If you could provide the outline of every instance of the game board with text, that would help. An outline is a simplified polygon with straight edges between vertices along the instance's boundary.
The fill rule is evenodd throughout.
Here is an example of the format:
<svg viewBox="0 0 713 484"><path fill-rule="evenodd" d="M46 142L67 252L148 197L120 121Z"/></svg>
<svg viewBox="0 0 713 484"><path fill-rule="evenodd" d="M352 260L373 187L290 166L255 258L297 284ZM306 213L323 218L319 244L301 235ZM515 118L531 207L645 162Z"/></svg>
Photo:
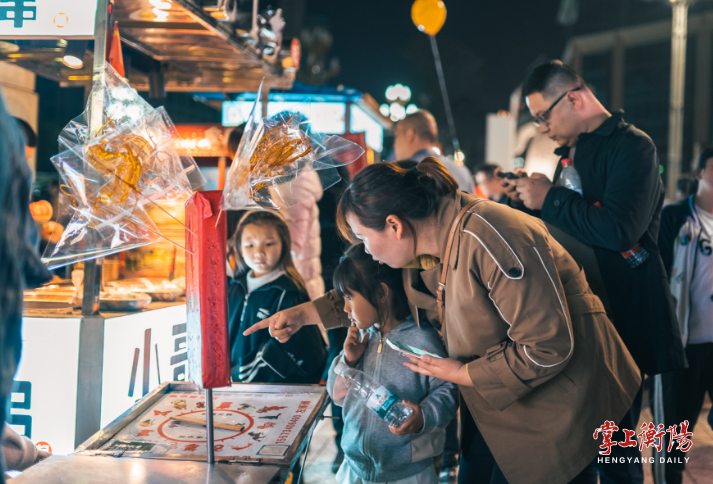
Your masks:
<svg viewBox="0 0 713 484"><path fill-rule="evenodd" d="M214 450L217 459L280 458L285 455L320 400L321 395L316 393L246 393L214 392ZM203 393L186 391L174 391L168 393L101 447L102 451L123 451L131 453L147 453L163 455L206 456L205 397Z"/></svg>

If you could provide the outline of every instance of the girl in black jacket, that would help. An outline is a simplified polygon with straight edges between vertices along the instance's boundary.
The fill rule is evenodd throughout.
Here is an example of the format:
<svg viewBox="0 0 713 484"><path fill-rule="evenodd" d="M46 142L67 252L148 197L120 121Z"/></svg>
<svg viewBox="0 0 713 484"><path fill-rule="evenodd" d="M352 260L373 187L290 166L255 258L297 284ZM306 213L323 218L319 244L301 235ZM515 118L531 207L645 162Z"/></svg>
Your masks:
<svg viewBox="0 0 713 484"><path fill-rule="evenodd" d="M254 211L245 214L230 242L230 248L237 266L234 278L229 280L228 295L228 309L230 333L232 380L240 382L283 383L319 383L326 358L326 349L324 339L316 326L300 332L287 343L282 344L270 336L268 331L257 332L249 336L242 335L245 329L281 310L309 301L303 280L297 271L291 257L291 239L288 227L280 216L272 212Z"/></svg>

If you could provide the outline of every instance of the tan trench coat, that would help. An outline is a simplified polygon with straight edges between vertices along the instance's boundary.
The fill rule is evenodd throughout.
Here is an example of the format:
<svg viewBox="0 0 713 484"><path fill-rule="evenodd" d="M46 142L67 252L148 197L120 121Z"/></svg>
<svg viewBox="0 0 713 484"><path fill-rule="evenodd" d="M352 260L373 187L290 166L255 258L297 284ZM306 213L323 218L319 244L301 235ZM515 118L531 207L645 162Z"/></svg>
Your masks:
<svg viewBox="0 0 713 484"><path fill-rule="evenodd" d="M599 443L593 438L593 432L607 420L619 422L630 407L641 383L640 372L608 318L600 301L589 289L584 273L539 220L500 204L483 200L467 215L454 241L446 283L445 316L442 332L450 356L466 364L474 387L459 387L475 421L504 475L511 484L566 484L597 456ZM404 269L404 284L416 320L439 324L435 295L442 268L440 264L430 270ZM443 198L436 215L441 226L438 244L442 260L452 222L461 208L477 197L460 192ZM326 328L350 325L339 299L333 291L314 301Z"/></svg>

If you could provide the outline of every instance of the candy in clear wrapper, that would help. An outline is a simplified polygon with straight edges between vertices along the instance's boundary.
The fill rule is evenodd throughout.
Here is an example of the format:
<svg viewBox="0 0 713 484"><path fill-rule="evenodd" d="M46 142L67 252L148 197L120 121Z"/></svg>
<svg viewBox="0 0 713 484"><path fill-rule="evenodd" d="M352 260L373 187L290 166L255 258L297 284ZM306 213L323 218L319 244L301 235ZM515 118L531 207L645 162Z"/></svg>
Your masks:
<svg viewBox="0 0 713 484"><path fill-rule="evenodd" d="M301 112L283 112L269 118L262 118L257 100L261 99L261 86L245 127L244 133L229 172L223 194L223 209L230 210L256 208L277 210L289 207L301 202L299 190L292 186L298 177L319 177L324 190L340 180L336 168L351 163L360 157L364 151L359 145L337 136L310 132L309 122Z"/></svg>
<svg viewBox="0 0 713 484"><path fill-rule="evenodd" d="M51 159L60 174L65 210L60 216L67 227L58 242L47 246L42 260L51 268L103 256L165 240L175 243L162 234L146 212L149 205L161 207L161 203L174 202L184 203L204 181L193 159L179 156L174 145L175 128L163 108L153 109L107 65L102 79L96 82L90 98L104 98L105 123L91 137L86 122L89 106L83 115L68 124L60 136L59 142L64 151Z"/></svg>

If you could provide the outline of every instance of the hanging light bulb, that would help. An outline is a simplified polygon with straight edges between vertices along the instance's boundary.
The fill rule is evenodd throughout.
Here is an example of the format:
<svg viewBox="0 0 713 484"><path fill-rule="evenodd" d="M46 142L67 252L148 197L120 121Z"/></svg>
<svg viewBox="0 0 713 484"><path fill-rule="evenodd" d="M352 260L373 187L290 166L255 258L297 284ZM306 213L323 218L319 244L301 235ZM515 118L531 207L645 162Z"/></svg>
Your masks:
<svg viewBox="0 0 713 484"><path fill-rule="evenodd" d="M62 59L62 63L66 66L73 69L81 69L83 66L83 62L89 41L83 40L73 40L67 42L67 46L65 49L65 53Z"/></svg>

